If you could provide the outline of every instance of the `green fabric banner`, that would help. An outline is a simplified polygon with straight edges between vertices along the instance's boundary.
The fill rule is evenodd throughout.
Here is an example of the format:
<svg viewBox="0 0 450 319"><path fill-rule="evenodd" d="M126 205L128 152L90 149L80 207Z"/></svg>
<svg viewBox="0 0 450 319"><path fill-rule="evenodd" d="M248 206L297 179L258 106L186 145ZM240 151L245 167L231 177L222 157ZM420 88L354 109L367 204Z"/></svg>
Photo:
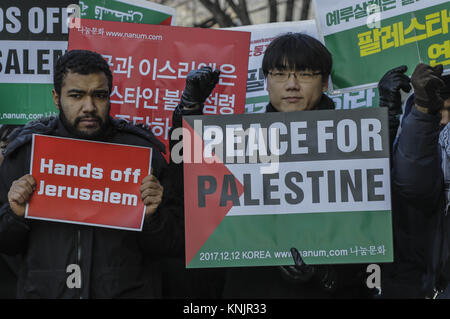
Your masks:
<svg viewBox="0 0 450 319"><path fill-rule="evenodd" d="M390 188L389 140L386 108L361 108L354 110L333 110L217 116L185 116L183 136L186 242L186 264L188 268L286 265L293 264L290 248L298 248L307 264L323 264L391 262L393 258Z"/></svg>
<svg viewBox="0 0 450 319"><path fill-rule="evenodd" d="M335 62L332 73L332 85L333 90L347 91L370 87L374 87L384 74L388 70L403 64L409 66L406 74L411 75L416 65L421 62L434 66L438 64L443 64L446 73L450 71L450 42L448 33L450 21L450 1L438 0L419 1L395 0L384 1L338 0L315 0L317 19L325 44L332 54Z"/></svg>
<svg viewBox="0 0 450 319"><path fill-rule="evenodd" d="M58 58L66 52L68 44L69 25L68 21L69 17L76 17L150 24L161 24L170 25L174 24L175 9L148 1L138 0L83 0L79 2L71 0L47 0L37 3L33 0L2 0L2 6L0 10L0 93L3 98L0 102L0 124L25 124L30 121L43 117L58 114L50 94L53 87L53 67Z"/></svg>

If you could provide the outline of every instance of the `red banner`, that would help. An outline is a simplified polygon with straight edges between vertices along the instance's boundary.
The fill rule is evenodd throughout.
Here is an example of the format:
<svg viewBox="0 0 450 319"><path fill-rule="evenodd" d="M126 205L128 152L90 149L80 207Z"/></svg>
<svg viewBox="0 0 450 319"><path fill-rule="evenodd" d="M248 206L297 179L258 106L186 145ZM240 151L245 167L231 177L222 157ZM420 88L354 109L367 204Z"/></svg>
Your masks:
<svg viewBox="0 0 450 319"><path fill-rule="evenodd" d="M113 91L111 95L111 114L117 118L123 118L135 123L144 123L150 126L153 133L168 147L168 138L172 113L179 102L185 85L185 80L189 71L206 66L221 70L220 79L216 87L205 103L204 114L244 114L250 33L245 32L138 24L82 19L80 28L70 29L68 49L88 49L102 54L109 64L113 73Z"/></svg>
<svg viewBox="0 0 450 319"><path fill-rule="evenodd" d="M36 182L36 189L27 207L25 217L29 218L106 227L140 231L142 228L145 208L140 196L139 188L144 177L150 174L151 148L80 140L40 135L33 135L32 159L30 171Z"/></svg>

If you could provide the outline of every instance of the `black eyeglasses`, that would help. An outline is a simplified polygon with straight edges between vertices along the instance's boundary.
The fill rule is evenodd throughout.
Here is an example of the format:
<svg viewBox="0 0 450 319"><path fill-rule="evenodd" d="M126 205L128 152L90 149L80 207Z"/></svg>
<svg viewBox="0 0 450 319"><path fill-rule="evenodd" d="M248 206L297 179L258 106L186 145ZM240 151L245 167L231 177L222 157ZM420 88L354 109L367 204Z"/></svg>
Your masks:
<svg viewBox="0 0 450 319"><path fill-rule="evenodd" d="M322 72L314 72L300 71L296 72L276 71L271 71L269 73L274 80L274 81L282 83L282 82L286 82L289 78L291 74L300 82L303 83L308 83L312 82L315 76L322 74Z"/></svg>

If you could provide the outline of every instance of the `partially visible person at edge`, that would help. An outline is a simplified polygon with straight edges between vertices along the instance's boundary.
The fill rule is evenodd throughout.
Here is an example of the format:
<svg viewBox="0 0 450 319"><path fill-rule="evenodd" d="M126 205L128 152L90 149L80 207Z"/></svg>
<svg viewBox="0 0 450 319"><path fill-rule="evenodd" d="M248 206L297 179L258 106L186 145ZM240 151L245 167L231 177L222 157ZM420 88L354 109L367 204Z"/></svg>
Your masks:
<svg viewBox="0 0 450 319"><path fill-rule="evenodd" d="M443 66L439 65L432 67L422 63L417 65L411 77L411 83L415 92L406 101L400 132L393 146L392 163L392 208L394 243L394 262L382 265L382 297L387 298L449 298L450 292L448 286L450 275L449 251L450 217L448 213L450 188L450 128L449 124L450 106L450 75L442 76ZM397 83L403 82L403 85L395 85L394 81L386 81L380 90L380 104L389 107L389 113L399 115L403 112L400 97L400 90L409 91L403 75L399 75L407 70L406 65L395 68L397 75L391 77L397 79ZM389 103L381 102L384 91L384 96L398 96ZM391 136L395 137L396 130Z"/></svg>
<svg viewBox="0 0 450 319"><path fill-rule="evenodd" d="M0 125L0 166L3 161L4 157L3 156L3 152L8 144L11 138L12 132L17 128L19 128L23 126L21 125L15 125L3 124L5 125Z"/></svg>
<svg viewBox="0 0 450 319"><path fill-rule="evenodd" d="M297 250L293 249L296 266L276 267L248 267L221 269L211 274L219 283L223 282L223 290L218 287L214 294L225 298L371 298L375 292L367 288L366 281L366 265L337 265L311 266L305 267ZM319 110L331 110L335 108L334 102L324 93L328 88L328 80L332 67L332 57L328 50L317 40L307 35L299 33L289 33L280 36L273 40L266 50L262 63L262 67L267 83L267 89L270 101L266 108L266 112L285 112ZM213 71L209 66L199 70L191 71L186 80L186 86L180 102L173 115L173 129L181 126L181 120L184 115L202 115L203 104L214 88L219 78L219 71ZM177 170L181 181L182 177L182 163L172 170ZM183 194L183 186L180 182L178 193ZM178 141L171 141L172 148ZM203 270L198 270L200 277Z"/></svg>
<svg viewBox="0 0 450 319"><path fill-rule="evenodd" d="M82 50L72 50L62 56L55 65L53 99L59 112L59 118L49 118L27 124L8 145L4 153L5 159L0 168L0 252L10 255L22 254L23 258L18 275L17 298L156 298L161 296L161 275L159 267L159 258L164 255L182 253L182 235L175 215L179 210L168 203L167 192L167 165L161 154L165 148L150 132L110 117L110 96L112 85L112 74L107 63L100 54ZM152 174L143 178L140 188L141 198L145 206L145 217L143 230L139 232L65 223L24 219L25 207L36 187L36 182L29 172L31 152L31 137L33 133L113 143L152 147ZM69 275L66 271L68 264L77 264L81 271L81 288L69 288L66 282Z"/></svg>
<svg viewBox="0 0 450 319"><path fill-rule="evenodd" d="M20 256L8 256L0 253L0 299L13 299L16 297L16 293L17 273L20 261ZM22 127L22 125L15 125L5 124L0 126L0 166L3 161L3 152L10 141L10 137L13 130L17 128Z"/></svg>

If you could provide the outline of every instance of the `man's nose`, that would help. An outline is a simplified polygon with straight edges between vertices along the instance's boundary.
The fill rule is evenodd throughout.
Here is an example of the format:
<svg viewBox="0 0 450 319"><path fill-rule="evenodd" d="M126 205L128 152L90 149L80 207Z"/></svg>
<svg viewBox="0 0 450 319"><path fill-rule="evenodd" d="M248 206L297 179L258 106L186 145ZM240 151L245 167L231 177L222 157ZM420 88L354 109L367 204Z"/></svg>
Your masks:
<svg viewBox="0 0 450 319"><path fill-rule="evenodd" d="M291 73L288 78L286 84L286 88L289 89L300 89L300 83L297 78L296 78L294 74Z"/></svg>
<svg viewBox="0 0 450 319"><path fill-rule="evenodd" d="M92 96L88 95L86 95L85 99L83 102L83 107L82 111L85 113L91 113L96 111L96 107L95 102Z"/></svg>

